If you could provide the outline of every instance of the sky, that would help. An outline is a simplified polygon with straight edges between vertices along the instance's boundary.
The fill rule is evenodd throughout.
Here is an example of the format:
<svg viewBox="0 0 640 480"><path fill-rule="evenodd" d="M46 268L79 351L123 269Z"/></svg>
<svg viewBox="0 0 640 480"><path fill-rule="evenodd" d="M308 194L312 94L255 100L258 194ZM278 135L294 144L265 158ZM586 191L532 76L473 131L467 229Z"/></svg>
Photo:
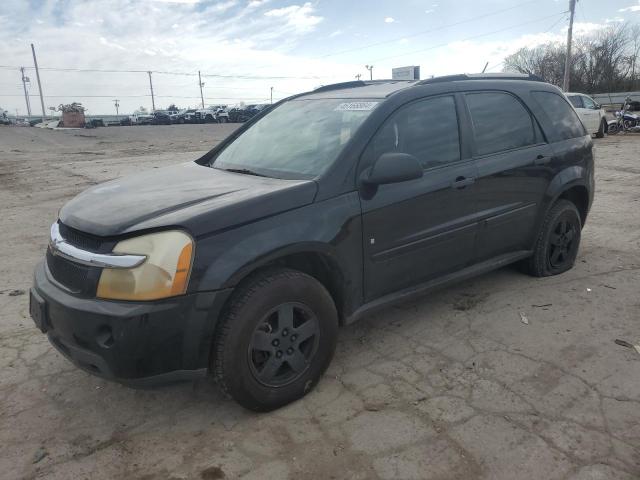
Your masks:
<svg viewBox="0 0 640 480"><path fill-rule="evenodd" d="M180 107L200 106L200 94L197 73L201 70L205 104L269 103L273 88L273 100L331 83L370 77L366 65L373 65L373 79L391 78L391 68L419 64L422 78L447 74L480 72L488 61L488 71L501 71L504 57L525 46L533 46L553 41L566 42L568 0L369 0L365 1L333 0L4 0L0 1L0 106L13 114L27 114L19 66L26 67L32 111L38 116L41 110L30 44L35 44L46 108L76 101L83 104L91 115L116 114L114 99L119 99L119 113L129 113L141 106L152 109L148 71L151 71L157 110L174 103ZM591 33L620 21L640 23L640 0L578 0L574 28L577 36Z"/></svg>

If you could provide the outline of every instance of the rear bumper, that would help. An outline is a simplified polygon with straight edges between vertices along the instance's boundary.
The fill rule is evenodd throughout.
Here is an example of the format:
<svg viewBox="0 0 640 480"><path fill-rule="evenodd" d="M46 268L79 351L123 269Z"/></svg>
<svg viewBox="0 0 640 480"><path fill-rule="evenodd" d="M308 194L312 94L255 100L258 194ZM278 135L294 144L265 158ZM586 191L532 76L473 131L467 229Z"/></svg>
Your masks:
<svg viewBox="0 0 640 480"><path fill-rule="evenodd" d="M197 293L154 302L136 302L110 301L79 297L68 293L51 281L45 264L41 263L36 267L34 285L31 291L30 309L37 326L45 333L53 346L76 365L89 373L132 386L142 387L182 380L194 379L206 375L208 369L210 348L219 313L231 290Z"/></svg>

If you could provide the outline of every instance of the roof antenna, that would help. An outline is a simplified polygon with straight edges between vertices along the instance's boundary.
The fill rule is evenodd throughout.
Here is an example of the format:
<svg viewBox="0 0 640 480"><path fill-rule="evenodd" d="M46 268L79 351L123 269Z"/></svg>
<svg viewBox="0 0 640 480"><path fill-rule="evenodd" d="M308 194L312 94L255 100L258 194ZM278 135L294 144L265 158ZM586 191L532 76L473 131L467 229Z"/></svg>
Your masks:
<svg viewBox="0 0 640 480"><path fill-rule="evenodd" d="M481 73L485 73L486 70L489 64L489 62L487 61Z"/></svg>

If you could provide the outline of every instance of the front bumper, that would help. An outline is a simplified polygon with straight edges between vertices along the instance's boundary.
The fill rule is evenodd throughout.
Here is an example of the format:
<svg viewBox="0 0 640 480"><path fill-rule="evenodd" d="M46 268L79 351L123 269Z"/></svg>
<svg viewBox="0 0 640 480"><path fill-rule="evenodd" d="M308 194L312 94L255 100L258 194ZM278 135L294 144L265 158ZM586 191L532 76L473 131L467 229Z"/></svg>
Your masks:
<svg viewBox="0 0 640 480"><path fill-rule="evenodd" d="M196 293L159 301L147 302L112 301L79 297L65 291L51 280L46 265L43 261L36 267L34 282L30 297L30 310L36 324L48 337L53 346L76 365L92 374L133 386L150 386L156 384L202 377L207 373L211 346L216 323L221 309L232 290Z"/></svg>

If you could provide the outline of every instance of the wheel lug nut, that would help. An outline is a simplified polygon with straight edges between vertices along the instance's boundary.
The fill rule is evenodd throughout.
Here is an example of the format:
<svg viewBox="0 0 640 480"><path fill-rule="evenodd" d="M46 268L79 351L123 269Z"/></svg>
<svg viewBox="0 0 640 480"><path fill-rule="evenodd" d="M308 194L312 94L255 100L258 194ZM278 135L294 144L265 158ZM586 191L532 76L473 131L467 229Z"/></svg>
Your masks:
<svg viewBox="0 0 640 480"><path fill-rule="evenodd" d="M276 357L279 358L281 358L283 354L282 351L277 351L276 353Z"/></svg>
<svg viewBox="0 0 640 480"><path fill-rule="evenodd" d="M280 343L278 339L274 339L272 343L272 345L277 347L279 344Z"/></svg>
<svg viewBox="0 0 640 480"><path fill-rule="evenodd" d="M296 335L292 335L291 337L291 341L294 342L297 338L297 336Z"/></svg>
<svg viewBox="0 0 640 480"><path fill-rule="evenodd" d="M288 330L286 329L284 329L282 333L283 336L287 336L288 334Z"/></svg>
<svg viewBox="0 0 640 480"><path fill-rule="evenodd" d="M292 348L288 348L290 349L287 349L287 354L289 355L293 354L294 350Z"/></svg>

